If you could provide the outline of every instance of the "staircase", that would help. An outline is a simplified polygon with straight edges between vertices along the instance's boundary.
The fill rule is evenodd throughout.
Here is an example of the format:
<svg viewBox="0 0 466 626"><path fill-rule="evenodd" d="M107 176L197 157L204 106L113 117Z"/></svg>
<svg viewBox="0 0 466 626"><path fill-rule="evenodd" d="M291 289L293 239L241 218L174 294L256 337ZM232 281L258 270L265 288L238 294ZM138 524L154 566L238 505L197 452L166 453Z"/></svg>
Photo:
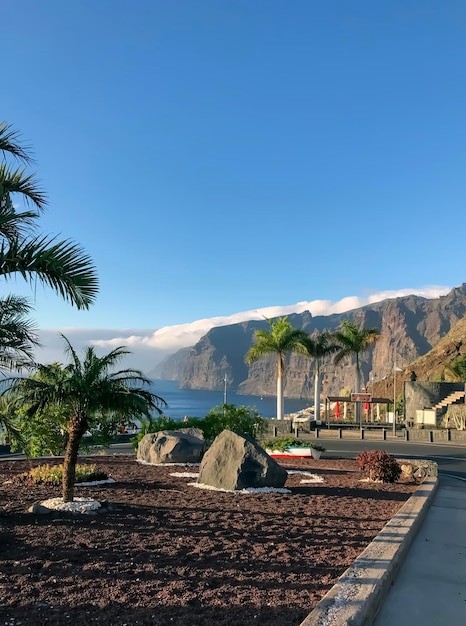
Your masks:
<svg viewBox="0 0 466 626"><path fill-rule="evenodd" d="M430 408L435 411L437 410L458 402L462 398L464 402L465 396L465 391L455 391L449 395L441 401L432 407Z"/></svg>

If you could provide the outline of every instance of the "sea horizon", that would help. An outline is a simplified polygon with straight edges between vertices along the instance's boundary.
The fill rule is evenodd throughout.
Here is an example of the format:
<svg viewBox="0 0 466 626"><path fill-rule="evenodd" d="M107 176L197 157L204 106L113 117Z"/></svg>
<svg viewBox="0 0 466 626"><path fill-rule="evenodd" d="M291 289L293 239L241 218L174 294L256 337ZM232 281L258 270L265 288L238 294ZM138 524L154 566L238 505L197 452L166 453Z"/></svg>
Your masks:
<svg viewBox="0 0 466 626"><path fill-rule="evenodd" d="M178 381L159 379L151 379L152 391L164 399L168 406L163 408L163 414L176 420L185 417L205 417L211 409L224 403L224 389L214 390L188 389L178 387ZM269 418L276 418L276 396L260 396L240 394L227 388L226 393L226 403L244 407L255 408L262 417ZM313 399L284 398L285 414L294 413L313 405Z"/></svg>

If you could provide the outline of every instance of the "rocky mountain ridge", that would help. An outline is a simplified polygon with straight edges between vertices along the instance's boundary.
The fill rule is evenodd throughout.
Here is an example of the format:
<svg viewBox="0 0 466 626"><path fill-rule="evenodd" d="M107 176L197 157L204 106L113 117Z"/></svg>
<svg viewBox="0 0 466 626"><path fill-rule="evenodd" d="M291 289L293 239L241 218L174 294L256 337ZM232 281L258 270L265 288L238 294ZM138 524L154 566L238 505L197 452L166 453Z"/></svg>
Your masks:
<svg viewBox="0 0 466 626"><path fill-rule="evenodd" d="M392 392L392 375L394 364L403 370L399 379L408 376L409 367L433 349L466 316L466 282L443 296L432 300L414 295L386 300L339 314L313 317L310 312L289 315L288 319L293 326L311 334L315 331L336 330L343 320L352 320L367 328L378 328L382 336L360 360L364 379L369 391L372 384L374 393L385 397ZM276 395L276 360L274 355L261 359L248 367L243 359L253 341L255 330L268 327L267 321L260 320L213 328L194 346L177 352L162 363L150 374L154 377L176 379L182 388L218 390L223 388L225 375L228 382L228 387L246 395ZM313 360L303 356L293 354L287 359L284 395L295 398L313 398ZM331 357L323 362L323 393L339 395L343 389L352 390L354 379L354 367L349 361L335 368ZM422 369L422 360L419 368L425 375L433 376L434 369Z"/></svg>

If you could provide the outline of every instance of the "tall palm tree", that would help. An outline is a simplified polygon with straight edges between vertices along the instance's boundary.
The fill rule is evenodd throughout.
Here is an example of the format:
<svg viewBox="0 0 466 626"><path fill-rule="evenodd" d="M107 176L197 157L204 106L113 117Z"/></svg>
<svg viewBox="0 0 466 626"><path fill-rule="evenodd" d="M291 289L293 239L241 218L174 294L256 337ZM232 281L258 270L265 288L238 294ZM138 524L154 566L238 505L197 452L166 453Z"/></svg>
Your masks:
<svg viewBox="0 0 466 626"><path fill-rule="evenodd" d="M66 337L62 336L66 345L66 351L72 362L58 369L56 364L35 366L39 375L20 379L10 379L11 384L7 393L19 404L27 407L28 414L32 416L51 407L61 406L66 421L67 439L64 460L62 491L64 503L73 501L75 473L80 441L85 432L109 415L118 414L122 420L134 420L144 416L149 417L152 410L162 414L161 406L167 405L163 399L150 391L150 381L139 370L129 369L111 371L122 357L130 353L122 346L101 357L97 356L93 347L87 347L82 362Z"/></svg>
<svg viewBox="0 0 466 626"><path fill-rule="evenodd" d="M333 335L336 342L339 347L333 362L337 365L346 358L355 359L355 393L360 391L361 370L360 361L360 356L368 350L380 337L380 330L372 328L373 329L360 328L354 321L346 320L341 323L339 328ZM357 421L361 421L360 403L356 404Z"/></svg>
<svg viewBox="0 0 466 626"><path fill-rule="evenodd" d="M249 364L269 354L275 353L277 356L277 419L282 421L284 410L283 385L283 380L285 369L285 360L286 354L292 352L305 353L306 350L302 342L308 337L304 331L293 328L286 316L273 321L266 319L270 327L270 331L264 330L256 330L253 344L247 353L245 359L246 363Z"/></svg>
<svg viewBox="0 0 466 626"><path fill-rule="evenodd" d="M302 343L306 350L307 355L315 360L314 374L314 415L316 420L320 420L320 366L323 358L337 351L339 346L335 343L332 333L325 331L315 335L317 336L308 335Z"/></svg>
<svg viewBox="0 0 466 626"><path fill-rule="evenodd" d="M56 293L79 309L87 309L94 301L98 291L98 281L95 268L90 257L84 252L82 248L68 239L59 240L52 236L35 234L38 217L47 205L46 194L40 189L35 174L27 172L27 166L33 162L28 146L23 146L20 141L20 135L10 124L0 122L0 153L2 157L0 164L0 275L8 279L14 274L19 274L30 283L37 279L43 284L52 288ZM16 195L25 204L31 208L21 212L17 212L13 199ZM7 156L22 163L16 168L7 162Z"/></svg>

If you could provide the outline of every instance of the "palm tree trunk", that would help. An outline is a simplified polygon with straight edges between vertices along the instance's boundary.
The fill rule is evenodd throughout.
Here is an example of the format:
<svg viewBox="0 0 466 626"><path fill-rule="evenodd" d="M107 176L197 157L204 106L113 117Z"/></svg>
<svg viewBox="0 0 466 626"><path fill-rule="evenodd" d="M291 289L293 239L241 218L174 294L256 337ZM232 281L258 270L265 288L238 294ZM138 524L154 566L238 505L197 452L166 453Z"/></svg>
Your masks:
<svg viewBox="0 0 466 626"><path fill-rule="evenodd" d="M356 361L355 384L355 393L360 393L360 372L358 355L356 355ZM356 401L355 408L355 420L357 424L361 425L362 421L362 416L361 403Z"/></svg>
<svg viewBox="0 0 466 626"><path fill-rule="evenodd" d="M316 421L316 425L318 420L320 420L320 377L318 367L315 371L314 392L314 418Z"/></svg>
<svg viewBox="0 0 466 626"><path fill-rule="evenodd" d="M277 420L283 420L284 408L283 385L283 374L284 368L283 355L278 353L277 358Z"/></svg>
<svg viewBox="0 0 466 626"><path fill-rule="evenodd" d="M277 420L283 420L284 407L283 388L283 378L280 372L277 376Z"/></svg>
<svg viewBox="0 0 466 626"><path fill-rule="evenodd" d="M79 446L80 441L82 436L86 430L87 422L83 421L78 416L70 420L68 427L68 435L63 465L62 488L62 496L64 502L72 502L74 498L74 487Z"/></svg>

